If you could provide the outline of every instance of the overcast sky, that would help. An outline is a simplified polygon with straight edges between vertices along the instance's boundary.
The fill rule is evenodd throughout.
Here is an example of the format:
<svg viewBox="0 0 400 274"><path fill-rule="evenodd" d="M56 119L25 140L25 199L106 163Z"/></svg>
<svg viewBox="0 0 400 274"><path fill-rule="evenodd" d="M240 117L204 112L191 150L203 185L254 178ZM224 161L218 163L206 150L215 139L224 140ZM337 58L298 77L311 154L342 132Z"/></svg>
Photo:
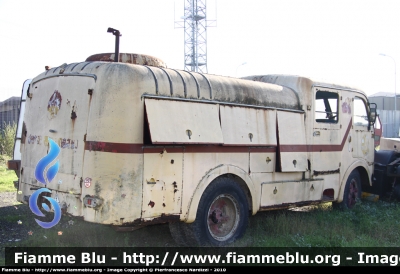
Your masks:
<svg viewBox="0 0 400 274"><path fill-rule="evenodd" d="M208 73L236 77L258 74L292 74L306 76L330 82L352 86L363 90L369 95L381 91L395 93L395 63L400 61L400 1L394 0L207 0L208 20L217 20L217 26L207 29ZM94 0L0 0L0 50L2 57L0 68L0 102L12 96L20 96L23 82L43 72L46 65L53 67L66 63L81 62L93 54L114 51L115 37L106 31L109 26L121 31L120 52L141 53L158 57L166 62L169 68L184 69L184 36L183 29L174 28L174 21L180 21L185 0L114 0L110 1ZM381 53L391 56L385 58Z"/></svg>

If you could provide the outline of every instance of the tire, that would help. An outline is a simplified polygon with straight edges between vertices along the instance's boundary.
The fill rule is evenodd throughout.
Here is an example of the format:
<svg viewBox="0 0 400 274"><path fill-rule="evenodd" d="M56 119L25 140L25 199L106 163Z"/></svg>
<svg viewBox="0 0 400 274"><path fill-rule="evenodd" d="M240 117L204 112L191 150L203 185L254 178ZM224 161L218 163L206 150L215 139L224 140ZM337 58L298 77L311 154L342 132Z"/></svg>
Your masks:
<svg viewBox="0 0 400 274"><path fill-rule="evenodd" d="M232 180L222 177L217 179L207 187L202 196L199 203L196 218L194 222L190 224L186 224L183 228L186 237L186 241L196 246L224 246L233 242L243 236L248 225L249 211L248 203L245 195L240 187Z"/></svg>
<svg viewBox="0 0 400 274"><path fill-rule="evenodd" d="M353 170L347 179L343 197L343 201L337 204L338 207L345 210L353 209L355 205L361 197L361 181L359 173L357 170Z"/></svg>

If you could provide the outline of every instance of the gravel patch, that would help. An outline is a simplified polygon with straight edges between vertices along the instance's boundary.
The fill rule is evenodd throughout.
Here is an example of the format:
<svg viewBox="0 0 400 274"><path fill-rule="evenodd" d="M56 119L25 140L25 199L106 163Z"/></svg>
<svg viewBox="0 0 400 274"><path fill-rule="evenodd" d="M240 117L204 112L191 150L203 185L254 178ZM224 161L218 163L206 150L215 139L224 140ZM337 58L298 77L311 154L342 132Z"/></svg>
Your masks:
<svg viewBox="0 0 400 274"><path fill-rule="evenodd" d="M16 192L1 192L0 195L0 208L5 207L21 204L16 200Z"/></svg>
<svg viewBox="0 0 400 274"><path fill-rule="evenodd" d="M31 225L26 222L28 214L31 214L29 207L16 201L16 192L1 192L0 195L0 247L4 247L5 243L9 243L22 241L28 237Z"/></svg>
<svg viewBox="0 0 400 274"><path fill-rule="evenodd" d="M4 258L4 246L24 245L27 240L31 237L44 236L44 229L37 224L35 220L36 216L32 212L27 204L23 204L16 201L16 193L4 192L0 194L0 263L3 256ZM168 224L161 224L142 228L131 232L121 232L117 237L116 241L119 245L115 246L124 246L128 247L133 246L148 246L152 247L161 246L176 246L170 234ZM79 222L81 227L86 231L81 232L89 237L93 237L93 246L98 246L101 241L96 235L88 234L87 230L94 230L105 225L86 222ZM81 228L78 228L78 219L73 218L63 215L57 227L62 231L68 230L70 226L69 219L77 221L74 225L73 223L75 233ZM48 246L57 246L56 242L47 242ZM67 247L70 244L80 246L80 243L66 243ZM77 236L70 236L76 241ZM53 229L50 233L57 232ZM106 243L111 246L111 241ZM37 219L45 220L40 217ZM48 217L53 218L50 214Z"/></svg>

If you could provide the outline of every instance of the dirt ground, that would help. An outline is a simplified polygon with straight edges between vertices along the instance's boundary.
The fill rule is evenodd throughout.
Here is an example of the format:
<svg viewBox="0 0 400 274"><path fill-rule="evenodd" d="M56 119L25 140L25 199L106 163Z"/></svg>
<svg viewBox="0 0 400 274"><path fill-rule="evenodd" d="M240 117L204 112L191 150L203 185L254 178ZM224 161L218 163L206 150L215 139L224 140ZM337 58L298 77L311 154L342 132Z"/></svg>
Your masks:
<svg viewBox="0 0 400 274"><path fill-rule="evenodd" d="M16 193L14 192L1 192L0 195L0 208L10 206L12 206L16 204L19 204L16 199Z"/></svg>
<svg viewBox="0 0 400 274"><path fill-rule="evenodd" d="M0 195L0 216L7 216L5 221L0 221L0 249L5 246L6 243L11 244L14 242L22 242L29 237L28 231L32 230L36 234L35 230L43 229L37 225L28 205L17 202L15 192L2 192ZM170 234L168 224L163 224L159 225L146 227L130 232L120 232L130 234L130 243L133 246L177 246ZM24 220L23 225L19 224L19 219Z"/></svg>
<svg viewBox="0 0 400 274"><path fill-rule="evenodd" d="M16 192L0 192L0 216L14 215L17 220L21 216L29 213L29 207L21 205L16 199ZM16 242L21 241L28 237L28 226L18 225L18 220L13 222L0 222L0 246L2 246L7 242Z"/></svg>

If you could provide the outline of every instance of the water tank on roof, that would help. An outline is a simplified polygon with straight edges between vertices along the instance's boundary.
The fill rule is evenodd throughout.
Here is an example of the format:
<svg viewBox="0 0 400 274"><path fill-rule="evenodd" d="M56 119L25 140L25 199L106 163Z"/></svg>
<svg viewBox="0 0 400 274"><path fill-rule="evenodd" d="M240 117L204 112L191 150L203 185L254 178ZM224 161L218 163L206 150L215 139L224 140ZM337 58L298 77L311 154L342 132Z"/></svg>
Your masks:
<svg viewBox="0 0 400 274"><path fill-rule="evenodd" d="M158 58L148 55L141 54L127 53L120 53L119 56L119 62L123 63L127 63L141 65L145 65L164 68L168 68L167 67L166 63L162 60ZM95 54L90 56L85 60L88 62L93 61L97 61L114 62L114 59L115 53L102 53L98 54Z"/></svg>

